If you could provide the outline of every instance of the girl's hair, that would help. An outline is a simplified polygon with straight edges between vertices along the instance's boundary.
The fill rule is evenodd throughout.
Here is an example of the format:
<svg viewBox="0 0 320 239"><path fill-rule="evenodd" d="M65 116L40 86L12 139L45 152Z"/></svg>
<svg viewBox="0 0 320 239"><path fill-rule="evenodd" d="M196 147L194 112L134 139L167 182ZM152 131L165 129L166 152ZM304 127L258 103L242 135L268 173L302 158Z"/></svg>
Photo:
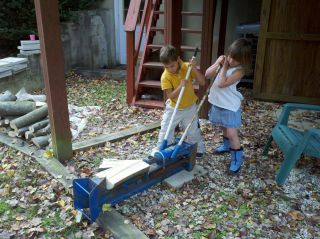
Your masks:
<svg viewBox="0 0 320 239"><path fill-rule="evenodd" d="M160 62L164 64L168 64L174 61L176 61L178 60L178 56L176 48L171 45L166 45L168 46L163 46L160 51Z"/></svg>
<svg viewBox="0 0 320 239"><path fill-rule="evenodd" d="M229 47L227 51L227 55L231 57L237 61L242 65L244 69L246 74L251 73L252 71L252 56L251 41L248 41L250 40L244 38L240 38L240 39L235 40Z"/></svg>

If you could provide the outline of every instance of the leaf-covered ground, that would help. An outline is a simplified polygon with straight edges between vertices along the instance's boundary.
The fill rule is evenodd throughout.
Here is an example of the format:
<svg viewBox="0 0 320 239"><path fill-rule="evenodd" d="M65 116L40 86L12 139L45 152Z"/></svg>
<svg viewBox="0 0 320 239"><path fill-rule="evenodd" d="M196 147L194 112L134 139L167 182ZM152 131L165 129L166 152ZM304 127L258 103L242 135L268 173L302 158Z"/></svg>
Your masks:
<svg viewBox="0 0 320 239"><path fill-rule="evenodd" d="M313 158L302 158L288 179L284 187L277 186L274 180L275 174L282 161L282 154L274 144L267 157L262 157L261 153L272 128L275 123L274 112L282 106L278 104L252 100L251 89L241 89L246 99L243 103L243 126L241 130L241 138L245 155L245 164L238 175L232 177L226 173L229 161L228 155L213 155L213 150L222 139L219 129L211 126L207 121L201 121L201 128L208 149L204 157L196 162L209 172L204 176L198 177L178 190L174 190L161 183L117 205L116 210L128 218L128 223L132 223L151 238L208 238L209 234L211 238L320 238L320 161ZM109 232L104 232L95 225L85 221L75 224L75 212L72 207L72 195L30 158L1 144L0 147L0 238L113 238ZM89 105L98 105L103 108L93 116L86 130L80 136L80 140L104 133L113 132L131 127L136 124L150 123L161 119L162 112L158 110L150 110L126 106L125 101L125 83L119 80L97 79L87 79L72 74L68 79L68 98L70 103L80 106ZM149 155L157 139L158 131L142 135L138 135L113 143L107 143L105 146L77 153L67 166L70 171L80 177L93 176L103 158L136 159L143 159ZM319 120L319 115L306 115L304 120Z"/></svg>

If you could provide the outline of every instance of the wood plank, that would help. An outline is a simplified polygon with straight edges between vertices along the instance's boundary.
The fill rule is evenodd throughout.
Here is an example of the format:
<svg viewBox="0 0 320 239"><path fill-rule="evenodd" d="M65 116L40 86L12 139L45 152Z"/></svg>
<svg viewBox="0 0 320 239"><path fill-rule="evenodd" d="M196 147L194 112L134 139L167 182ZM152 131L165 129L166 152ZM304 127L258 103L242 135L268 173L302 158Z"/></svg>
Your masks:
<svg viewBox="0 0 320 239"><path fill-rule="evenodd" d="M93 138L89 140L78 142L73 144L73 150L76 151L84 150L93 147L97 147L103 145L107 142L112 142L126 138L138 133L142 134L156 129L160 127L160 122L156 122L143 126L139 126L133 127L129 129L113 133L107 135L103 135Z"/></svg>
<svg viewBox="0 0 320 239"><path fill-rule="evenodd" d="M139 15L140 8L141 2L141 0L133 0L132 2L131 0L129 7L125 23L125 28L124 26L125 31L135 31L136 26L138 17Z"/></svg>
<svg viewBox="0 0 320 239"><path fill-rule="evenodd" d="M265 34L265 37L269 39L275 39L284 40L282 39L289 40L308 41L320 41L320 34L312 34L294 33L283 33L273 32L269 32Z"/></svg>
<svg viewBox="0 0 320 239"><path fill-rule="evenodd" d="M124 164L131 162L137 162L141 160L124 160L114 159L106 158L104 159L103 160L101 164L100 163L99 169L105 169L112 168L119 165Z"/></svg>
<svg viewBox="0 0 320 239"><path fill-rule="evenodd" d="M270 14L270 12L271 0L263 0L261 9L259 37L257 49L256 62L253 89L253 93L254 97L258 96L260 94L262 82L263 70L264 62L265 58L266 38L265 36L267 32Z"/></svg>

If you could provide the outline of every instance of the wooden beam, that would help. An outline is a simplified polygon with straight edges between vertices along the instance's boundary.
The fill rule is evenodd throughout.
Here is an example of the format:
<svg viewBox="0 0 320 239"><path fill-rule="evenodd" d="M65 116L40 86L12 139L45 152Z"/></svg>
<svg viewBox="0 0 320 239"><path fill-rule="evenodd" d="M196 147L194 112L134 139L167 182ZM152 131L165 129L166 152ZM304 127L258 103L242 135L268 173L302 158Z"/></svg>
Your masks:
<svg viewBox="0 0 320 239"><path fill-rule="evenodd" d="M217 0L203 0L202 26L201 47L201 49L205 49L205 50L201 52L200 69L203 74L204 74L207 68L211 65L212 55L213 41L214 23L216 10ZM208 116L208 112L209 104L207 100L202 107L199 118L207 118ZM205 93L207 88L209 87L210 81L208 80L207 79L206 84L204 87L200 87L198 94L198 96L202 98Z"/></svg>
<svg viewBox="0 0 320 239"><path fill-rule="evenodd" d="M127 138L133 135L138 133L142 134L156 129L160 127L160 122L156 122L145 126L139 126L135 127L125 130L113 133L106 135L102 135L89 140L83 141L76 143L73 144L73 150L76 151L84 150L93 147L95 147L103 145L107 142L113 142L122 139Z"/></svg>
<svg viewBox="0 0 320 239"><path fill-rule="evenodd" d="M182 7L182 0L174 0L176 1L169 0L165 0L164 3L164 27L165 31L164 32L165 44L170 44L177 48L177 50L180 55L181 38L182 16L181 17Z"/></svg>
<svg viewBox="0 0 320 239"><path fill-rule="evenodd" d="M133 100L135 92L134 86L135 84L135 64L134 60L135 52L135 32L129 31L127 31L126 34L126 46L127 46L126 50L127 58L127 85L126 83L127 91L127 95L126 100L127 98L127 103L131 105L133 102Z"/></svg>
<svg viewBox="0 0 320 239"><path fill-rule="evenodd" d="M218 48L218 52L217 57L224 54L225 48L225 41L226 31L228 12L228 4L229 0L223 0L222 2L221 9L220 24L219 37Z"/></svg>
<svg viewBox="0 0 320 239"><path fill-rule="evenodd" d="M48 103L48 107L52 136L52 144L55 156L61 161L66 161L72 157L72 152L71 135L67 101L66 84L64 76L64 63L60 32L60 27L58 9L58 0L35 0L35 5L38 31L39 35L41 51L41 58L45 87Z"/></svg>

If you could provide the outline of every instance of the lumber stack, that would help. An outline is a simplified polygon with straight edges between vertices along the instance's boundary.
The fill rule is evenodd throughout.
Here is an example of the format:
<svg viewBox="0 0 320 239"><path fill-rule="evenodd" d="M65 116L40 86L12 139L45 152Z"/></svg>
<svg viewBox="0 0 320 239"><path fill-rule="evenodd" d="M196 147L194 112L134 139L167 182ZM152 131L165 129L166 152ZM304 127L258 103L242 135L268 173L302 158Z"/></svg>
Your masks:
<svg viewBox="0 0 320 239"><path fill-rule="evenodd" d="M44 148L49 145L50 133L50 126L48 116L48 108L46 103L38 103L30 101L25 100L17 101L17 97L10 92L10 91L6 91L0 94L0 131L3 133L7 133L10 137L14 137L23 138L37 146L39 148Z"/></svg>

